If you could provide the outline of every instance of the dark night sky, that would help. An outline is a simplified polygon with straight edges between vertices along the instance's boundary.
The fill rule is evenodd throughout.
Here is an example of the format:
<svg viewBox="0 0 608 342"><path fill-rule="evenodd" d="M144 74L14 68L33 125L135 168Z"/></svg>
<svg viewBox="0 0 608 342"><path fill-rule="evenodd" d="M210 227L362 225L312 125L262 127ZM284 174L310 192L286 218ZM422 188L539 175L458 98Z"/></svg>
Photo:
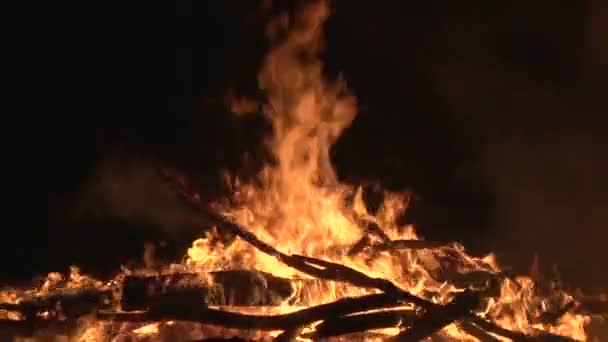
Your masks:
<svg viewBox="0 0 608 342"><path fill-rule="evenodd" d="M608 8L601 0L569 1L557 6L551 1L493 3L478 1L472 3L383 1L376 3L338 0L328 26L325 59L329 73L342 71L362 105L358 117L332 151L340 176L348 180L379 182L392 189L412 189L420 196L408 217L426 237L458 239L477 251L495 250L514 264L528 264L536 251L547 264L558 263L565 274L584 284L608 284L606 277L598 279L606 253L608 208L606 172L608 168L605 93L608 77L605 21L597 19L608 14ZM255 15L258 2L230 0L156 4L84 5L27 9L23 27L34 28L24 40L27 46L17 65L24 89L18 103L24 111L8 129L10 156L8 184L10 206L7 213L17 221L4 225L3 268L8 270L6 280L25 279L75 263L95 273L115 270L122 261L140 256L144 240L169 239L181 247L197 234L197 226L157 187L151 164L155 160L182 168L211 190L221 168L239 169L244 152L256 155L264 125L254 119L235 119L204 99L218 99L228 87L247 95L255 95L257 67L267 48L263 34L264 16Z"/></svg>

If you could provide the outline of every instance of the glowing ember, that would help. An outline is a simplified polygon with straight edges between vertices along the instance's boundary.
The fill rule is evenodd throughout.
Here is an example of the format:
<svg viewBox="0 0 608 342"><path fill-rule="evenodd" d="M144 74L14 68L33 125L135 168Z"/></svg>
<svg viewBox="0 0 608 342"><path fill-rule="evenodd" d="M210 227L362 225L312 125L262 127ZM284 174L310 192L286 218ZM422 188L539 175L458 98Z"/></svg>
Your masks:
<svg viewBox="0 0 608 342"><path fill-rule="evenodd" d="M459 245L433 245L420 240L412 226L399 226L396 219L407 209L409 194L387 193L383 204L375 216L368 214L359 191L339 183L329 158L329 151L332 144L355 117L356 102L341 79L331 82L324 79L319 54L322 47L322 27L330 12L326 1L314 1L299 10L297 17L281 16L269 25L268 36L276 44L267 57L259 76L259 86L269 95L262 109L273 125L273 135L266 141L277 162L262 170L257 182L249 185L233 178L231 205L216 204L215 212L246 228L261 240L287 255L298 254L341 264L374 278L389 280L402 289L436 304L446 305L474 284L486 287L491 274L502 281L498 292L477 309L477 315L510 330L536 335L542 331L586 341L585 327L590 317L571 313L562 314L555 322L541 323L540 316L546 311L555 311L549 305L565 306L573 298L558 290L548 291L538 288L531 278L502 276L500 268L492 256L481 258L469 257ZM201 274L201 283L211 284L215 281L202 276L210 272L243 269L260 271L281 278L307 280L310 276L286 265L274 256L261 252L243 239L237 238L226 245L218 244L214 236L222 227L193 242L183 265L174 265L166 269ZM237 332L195 323L172 322L136 324L124 323L112 333L94 317L79 320L76 341L99 341L114 335L117 341L130 338L148 341L159 340L174 340L175 336L192 339L215 336L233 337ZM325 282L314 290L298 288L279 305L272 307L244 307L228 306L221 309L252 314L282 314L345 298L377 293L377 289L357 287L343 282ZM108 284L102 284L82 276L75 270L68 279L52 273L36 293L14 290L0 292L0 301L7 303L17 303L29 295L46 295L60 288L84 289L90 287L100 289L122 281L124 274ZM409 325L401 317L418 316L412 306L400 304L390 312L398 321L393 328L376 330L366 338L396 335ZM480 340L458 322L448 322L439 333L455 340L474 341ZM240 332L246 338L260 338L279 335L280 329L263 332ZM301 339L323 326L315 322L298 332ZM24 319L10 310L0 310L0 318ZM415 248L394 248L398 243Z"/></svg>

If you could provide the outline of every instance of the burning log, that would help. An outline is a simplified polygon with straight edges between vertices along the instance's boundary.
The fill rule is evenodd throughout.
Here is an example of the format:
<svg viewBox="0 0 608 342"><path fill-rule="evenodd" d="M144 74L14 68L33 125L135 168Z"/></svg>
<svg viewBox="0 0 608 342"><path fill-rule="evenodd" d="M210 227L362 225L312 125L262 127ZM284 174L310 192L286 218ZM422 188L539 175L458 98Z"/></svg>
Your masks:
<svg viewBox="0 0 608 342"><path fill-rule="evenodd" d="M121 307L125 310L140 310L163 306L168 304L189 307L193 305L220 305L243 306L275 306L279 305L294 295L294 280L274 276L264 272L241 270L230 270L205 273L180 273L155 276L126 276L123 282L122 289ZM305 279L299 282L307 282ZM308 282L315 282L313 279Z"/></svg>

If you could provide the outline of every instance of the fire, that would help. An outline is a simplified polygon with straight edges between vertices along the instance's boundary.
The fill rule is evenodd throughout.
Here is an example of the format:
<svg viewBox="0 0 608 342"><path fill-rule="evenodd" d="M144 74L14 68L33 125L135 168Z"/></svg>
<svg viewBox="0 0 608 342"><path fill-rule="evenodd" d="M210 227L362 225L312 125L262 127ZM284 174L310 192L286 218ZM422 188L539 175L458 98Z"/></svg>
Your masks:
<svg viewBox="0 0 608 342"><path fill-rule="evenodd" d="M255 182L245 183L238 179L231 179L233 194L230 204L218 203L215 207L216 212L247 228L260 239L285 254L298 254L342 264L372 277L390 280L402 289L437 304L447 304L466 289L454 275L468 276L498 274L502 272L493 256L478 258L467 255L461 245L449 244L432 248L408 249L392 252L381 249L382 239L375 234L368 234L369 242L353 253L353 247L360 242L369 225L377 226L390 240L422 241L411 226L400 226L396 219L408 208L409 194L386 193L384 203L374 216L368 212L362 199L361 190L340 183L332 166L329 153L332 145L355 118L357 103L341 78L331 81L325 78L319 55L322 49L323 24L331 12L326 1L312 1L303 6L295 17L281 16L269 25L267 33L274 46L266 58L259 75L259 86L268 95L262 111L272 123L273 133L266 142L275 160L263 169ZM529 277L504 277L498 293L485 302L478 312L479 317L491 319L503 328L531 334L545 331L586 341L585 326L589 320L588 316L566 313L557 324L541 324L532 318L542 313L550 302ZM310 277L287 266L276 258L261 252L239 237L226 245L218 244L214 237L218 232L218 227L192 243L183 265L173 265L167 268L203 273L218 270L251 269L290 279L305 279ZM241 312L269 313L285 313L345 298L374 293L379 291L336 282L328 282L314 290L297 289L293 296L275 308L224 308ZM165 322L136 326L130 330L132 335L147 340L162 339L163 330L178 329L188 336L207 336L199 325ZM75 270L68 279L53 273L37 291L42 295L60 286L75 288L101 288L108 285L85 277ZM103 328L92 318L85 321L77 340L90 341L103 340ZM478 341L456 324L449 324L440 332L456 340ZM24 293L12 290L0 293L3 302L17 302ZM557 290L553 295L560 296L559 301L562 305L573 298ZM395 335L400 329L383 329L382 334ZM307 327L300 335L304 336L312 327ZM480 278L480 287L486 282L487 278ZM411 308L405 304L395 309Z"/></svg>
<svg viewBox="0 0 608 342"><path fill-rule="evenodd" d="M341 133L354 120L356 112L356 99L349 93L343 80L327 81L322 74L323 66L318 56L321 51L323 23L330 13L326 1L316 1L303 8L295 18L280 17L269 26L268 34L272 40L279 40L267 57L259 76L259 85L269 96L263 111L273 125L273 134L267 142L276 160L275 164L267 166L261 173L259 183L249 184L234 180L234 205L218 207L221 212L249 229L261 239L285 253L307 255L343 264L372 276L390 279L413 294L423 296L430 291L438 294L428 298L434 302L444 304L449 301L454 293L462 290L436 280L433 274L440 271L445 254L436 250L406 251L397 257L385 253L370 260L365 255L349 256L345 247L354 245L361 237L363 229L356 218L364 218L377 223L392 240L419 240L412 226L398 226L396 218L407 209L408 194L387 193L383 205L374 217L368 213L362 200L360 191L339 183L329 157L330 148ZM557 329L530 324L527 315L527 302L536 300L532 282L523 277L517 290L507 279L501 289L500 297L488 303L484 313L497 319L505 327L527 332L546 329L583 340L585 318L580 316L565 316ZM240 240L216 253L205 238L194 242L188 253L187 264L204 269L235 267L251 268L290 278L305 276ZM461 273L480 270L501 272L492 256L477 258L467 256L460 246L455 246L464 263L458 266ZM335 300L347 296L361 295L367 291L341 284L334 284L333 288L307 300L306 305L314 305ZM461 339L465 335L453 325L445 329L448 334Z"/></svg>

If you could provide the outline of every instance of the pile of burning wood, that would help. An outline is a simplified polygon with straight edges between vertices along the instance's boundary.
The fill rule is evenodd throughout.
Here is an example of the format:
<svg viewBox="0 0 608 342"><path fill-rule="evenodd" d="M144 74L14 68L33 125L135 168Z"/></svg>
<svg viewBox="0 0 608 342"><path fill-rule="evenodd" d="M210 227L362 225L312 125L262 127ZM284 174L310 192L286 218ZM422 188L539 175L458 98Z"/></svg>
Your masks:
<svg viewBox="0 0 608 342"><path fill-rule="evenodd" d="M305 5L293 16L281 15L267 27L273 47L259 74L260 87L266 95L262 111L272 121L273 135L267 142L274 161L250 184L234 184L229 206L211 209L199 203L201 197L181 178L165 174L182 197L195 207L208 224L208 236L194 242L185 262L158 270L125 270L111 281L103 282L73 272L68 278L51 273L41 286L26 290L11 289L0 291L0 341L26 339L81 341L326 340L449 341L569 341L590 339L593 316L606 316L608 309L606 298L567 294L557 282L504 273L491 258L468 257L461 245L420 240L411 227L399 226L397 218L407 205L400 196L388 197L374 215L368 213L363 202L346 200L355 192L339 183L329 159L331 145L354 118L357 104L341 80L325 82L320 56L322 25L330 12L326 1L301 1Z"/></svg>
<svg viewBox="0 0 608 342"><path fill-rule="evenodd" d="M490 301L496 298L505 282L522 285L514 275L484 270L446 276L444 281L462 290L451 294L446 304L439 304L432 300L437 294L414 295L387 279L373 277L345 265L302 255L283 253L259 239L245 227L203 208L200 213L226 234L246 242L257 250L310 277L286 278L255 270L227 270L204 272L171 271L163 274L127 272L105 284L75 273L67 280L56 275L49 277L41 287L29 292L3 291L0 306L0 338L37 337L41 339L75 336L80 340L141 341L297 340L361 340L418 341L431 337L433 341L454 340L491 341L573 341L577 339L551 331L565 315L608 315L608 301L603 297L565 296L555 283L536 283L535 290L543 293L543 303L527 303L529 325L540 327L525 332L503 327L483 312ZM390 240L377 225L367 224L368 229L347 254L354 255L375 244L378 253L397 253L401 250L451 249L455 246L420 240ZM368 293L298 309L307 297L324 293L334 281L365 289Z"/></svg>

